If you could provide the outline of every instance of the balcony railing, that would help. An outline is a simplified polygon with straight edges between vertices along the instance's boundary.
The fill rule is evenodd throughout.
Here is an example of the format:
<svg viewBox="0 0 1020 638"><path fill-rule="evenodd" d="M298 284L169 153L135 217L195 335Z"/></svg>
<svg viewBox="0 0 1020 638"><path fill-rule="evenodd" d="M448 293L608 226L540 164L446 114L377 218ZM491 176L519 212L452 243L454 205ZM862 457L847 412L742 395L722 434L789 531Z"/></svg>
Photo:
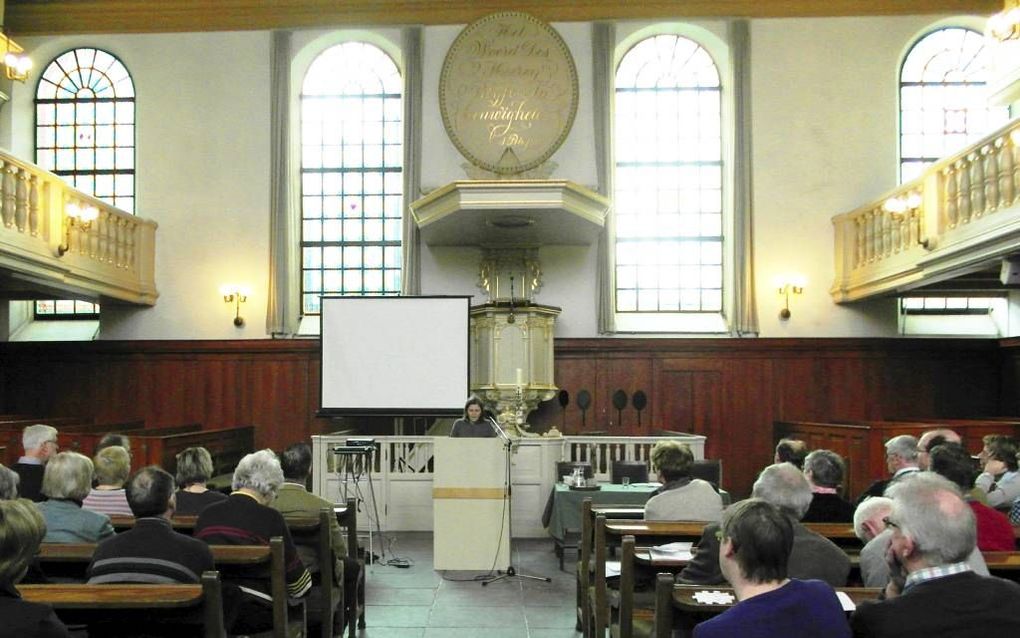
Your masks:
<svg viewBox="0 0 1020 638"><path fill-rule="evenodd" d="M152 306L157 298L154 268L156 223L127 213L70 187L60 177L0 150L0 270L10 274L10 282L21 291L99 298L103 297ZM95 207L98 217L87 225L71 222L66 212L75 206L79 208Z"/></svg>
<svg viewBox="0 0 1020 638"><path fill-rule="evenodd" d="M835 279L830 292L836 302L844 302L911 289L928 282L947 279L985 268L996 260L1020 251L1020 122L1019 118L969 147L928 167L921 177L903 184L876 201L833 218L835 237Z"/></svg>

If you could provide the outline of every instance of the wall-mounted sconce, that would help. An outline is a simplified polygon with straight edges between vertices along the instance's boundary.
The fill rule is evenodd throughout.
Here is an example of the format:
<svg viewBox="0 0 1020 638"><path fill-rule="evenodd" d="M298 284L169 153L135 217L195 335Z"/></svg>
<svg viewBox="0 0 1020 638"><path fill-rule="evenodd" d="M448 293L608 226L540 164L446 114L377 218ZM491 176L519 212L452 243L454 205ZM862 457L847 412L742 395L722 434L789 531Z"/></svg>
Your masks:
<svg viewBox="0 0 1020 638"><path fill-rule="evenodd" d="M58 255L62 256L70 249L70 237L71 229L76 226L80 228L83 232L87 232L90 228L92 224L99 216L99 211L95 206L89 205L83 205L73 202L69 202L65 208L63 236L63 241L58 247Z"/></svg>
<svg viewBox="0 0 1020 638"><path fill-rule="evenodd" d="M779 293L784 299L784 304L779 314L780 318L784 320L789 319L791 315L790 306L790 294L799 295L803 293L805 285L805 281L803 277L797 276L790 276L783 278L777 278L775 284Z"/></svg>
<svg viewBox="0 0 1020 638"><path fill-rule="evenodd" d="M988 20L986 27L986 33L997 40L1002 41L1013 39L1020 39L1020 0L1004 0L1004 7L1002 11L991 16Z"/></svg>
<svg viewBox="0 0 1020 638"><path fill-rule="evenodd" d="M235 304L235 317L233 321L235 326L240 327L244 325L244 320L240 313L240 305L246 302L247 298L250 294L250 288L236 284L225 284L219 289L225 303L231 303Z"/></svg>
<svg viewBox="0 0 1020 638"><path fill-rule="evenodd" d="M23 82L27 79L29 70L32 68L32 60L26 55L24 55L24 49L8 37L5 32L0 32L0 40L2 40L4 56L0 62L4 67L6 77L9 79Z"/></svg>
<svg viewBox="0 0 1020 638"><path fill-rule="evenodd" d="M917 243L925 248L929 248L931 244L928 238L922 238L922 229L920 212L923 200L919 192L913 191L905 194L887 199L882 205L882 209L888 213L894 221L900 222L905 220L916 226L916 233Z"/></svg>

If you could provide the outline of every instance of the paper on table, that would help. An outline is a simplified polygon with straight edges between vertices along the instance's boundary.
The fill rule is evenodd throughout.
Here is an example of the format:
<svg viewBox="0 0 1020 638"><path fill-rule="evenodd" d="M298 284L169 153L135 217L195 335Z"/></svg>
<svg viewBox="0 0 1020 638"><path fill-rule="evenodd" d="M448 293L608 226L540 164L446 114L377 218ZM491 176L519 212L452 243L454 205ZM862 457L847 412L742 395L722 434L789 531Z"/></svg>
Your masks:
<svg viewBox="0 0 1020 638"><path fill-rule="evenodd" d="M848 594L844 592L840 591L836 591L837 597L844 611L853 611L857 608L855 604Z"/></svg>
<svg viewBox="0 0 1020 638"><path fill-rule="evenodd" d="M651 560L653 564L659 561L693 560L693 555L692 550L693 542L675 542L672 543L651 547L649 552Z"/></svg>
<svg viewBox="0 0 1020 638"><path fill-rule="evenodd" d="M605 572L607 578L621 575L621 561L606 561L605 566Z"/></svg>
<svg viewBox="0 0 1020 638"><path fill-rule="evenodd" d="M714 605L727 605L735 602L735 597L729 593L716 590L709 591L708 590L698 591L693 594L695 601L701 604Z"/></svg>

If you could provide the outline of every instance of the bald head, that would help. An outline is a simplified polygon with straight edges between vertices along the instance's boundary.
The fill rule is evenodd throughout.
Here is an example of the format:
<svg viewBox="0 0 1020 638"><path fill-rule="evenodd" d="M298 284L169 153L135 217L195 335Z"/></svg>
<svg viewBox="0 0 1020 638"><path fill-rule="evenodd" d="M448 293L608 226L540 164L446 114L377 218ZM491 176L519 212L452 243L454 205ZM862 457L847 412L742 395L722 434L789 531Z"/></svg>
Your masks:
<svg viewBox="0 0 1020 638"><path fill-rule="evenodd" d="M959 434L952 430L947 428L939 428L924 432L918 440L917 448L918 454L918 465L920 469L925 470L930 469L930 453L933 448L944 443L951 443L962 444L962 440Z"/></svg>

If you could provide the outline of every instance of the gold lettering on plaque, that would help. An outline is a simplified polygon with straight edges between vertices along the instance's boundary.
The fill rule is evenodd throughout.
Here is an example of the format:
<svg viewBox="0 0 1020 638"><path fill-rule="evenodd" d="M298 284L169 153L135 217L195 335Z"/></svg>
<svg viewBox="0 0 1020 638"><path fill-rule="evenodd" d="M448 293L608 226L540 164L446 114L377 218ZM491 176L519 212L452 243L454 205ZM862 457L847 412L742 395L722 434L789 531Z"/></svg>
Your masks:
<svg viewBox="0 0 1020 638"><path fill-rule="evenodd" d="M494 172L511 174L530 170L548 159L562 143L571 127L576 113L578 93L576 69L565 43L550 26L527 14L510 12L490 15L468 26L458 37L447 54L440 81L440 101L444 124L454 144L473 164Z"/></svg>

